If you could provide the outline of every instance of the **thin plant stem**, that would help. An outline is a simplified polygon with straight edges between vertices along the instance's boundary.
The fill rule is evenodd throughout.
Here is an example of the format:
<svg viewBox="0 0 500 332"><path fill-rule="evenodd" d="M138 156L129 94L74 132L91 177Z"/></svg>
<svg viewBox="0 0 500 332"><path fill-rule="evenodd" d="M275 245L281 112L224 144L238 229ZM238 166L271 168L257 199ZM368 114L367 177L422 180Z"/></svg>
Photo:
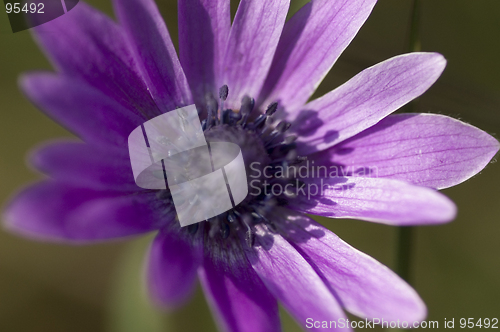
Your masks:
<svg viewBox="0 0 500 332"><path fill-rule="evenodd" d="M408 282L411 283L412 270L413 246L416 228L409 226L397 228L396 259L396 273ZM413 0L410 20L409 41L409 46L408 48L410 52L417 52L421 50L420 37L421 2L421 0ZM408 105L406 112L415 112L417 107L415 100Z"/></svg>
<svg viewBox="0 0 500 332"><path fill-rule="evenodd" d="M409 46L408 48L410 52L418 52L421 50L420 35L420 29L421 7L421 0L413 0L411 16L409 36Z"/></svg>
<svg viewBox="0 0 500 332"><path fill-rule="evenodd" d="M412 257L413 259L412 251L413 243L415 232L415 228L410 226L402 226L397 228L397 244L396 269L396 273L405 280L411 284L411 274L412 270L411 267Z"/></svg>

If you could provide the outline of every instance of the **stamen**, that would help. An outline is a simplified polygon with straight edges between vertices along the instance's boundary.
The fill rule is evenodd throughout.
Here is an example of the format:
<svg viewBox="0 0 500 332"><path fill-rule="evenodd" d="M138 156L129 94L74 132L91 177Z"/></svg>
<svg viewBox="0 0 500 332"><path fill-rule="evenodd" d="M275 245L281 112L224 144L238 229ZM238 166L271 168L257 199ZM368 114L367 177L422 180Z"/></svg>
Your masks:
<svg viewBox="0 0 500 332"><path fill-rule="evenodd" d="M225 102L228 96L228 91L229 93L228 86L226 85L224 85L220 88L219 93L220 99Z"/></svg>
<svg viewBox="0 0 500 332"><path fill-rule="evenodd" d="M267 117L265 121L265 123L261 132L261 135L263 135L271 126L274 121L275 120L271 117Z"/></svg>
<svg viewBox="0 0 500 332"><path fill-rule="evenodd" d="M272 116L277 110L278 107L278 103L276 102L272 102L268 107L265 112L268 116Z"/></svg>
<svg viewBox="0 0 500 332"><path fill-rule="evenodd" d="M224 109L224 103L226 100L227 99L229 90L227 85L223 85L220 89L219 92L219 96L221 100L221 114ZM216 123L218 124L221 122L223 114L219 115L217 115Z"/></svg>
<svg viewBox="0 0 500 332"><path fill-rule="evenodd" d="M291 125L292 124L285 121L281 121L274 129L269 136L268 140L266 141L265 146L269 146L274 140L289 129Z"/></svg>
<svg viewBox="0 0 500 332"><path fill-rule="evenodd" d="M263 125L264 127L265 122L267 118L267 116L266 114L262 114L251 124L250 129L257 130L259 130Z"/></svg>
<svg viewBox="0 0 500 332"><path fill-rule="evenodd" d="M243 116L242 119L241 124L244 128L246 125L246 123L250 114L253 110L255 105L255 101L254 99L249 97L250 96L245 96L242 98L240 112Z"/></svg>
<svg viewBox="0 0 500 332"><path fill-rule="evenodd" d="M263 159L268 166L282 165L285 167L298 162L295 141L297 137L293 135L285 137L285 133L289 130L291 123L282 120L275 126L273 115L278 111L278 102L272 102L262 114L250 121L252 112L255 107L255 99L245 95L242 99L240 111L223 108L228 96L229 90L227 85L223 85L219 90L220 103L211 95L207 95L206 102L207 118L202 121L202 128L206 132L215 126L224 125L211 130L209 134L218 138L219 132L223 133L221 137L230 137L236 132L247 137L251 140L256 139L256 144L261 145L257 150L260 154L267 149L267 156ZM242 228L245 232L245 241L251 248L255 241L255 235L252 229L253 225L265 224L270 232L277 233L280 226L266 217L274 206L288 206L288 198L295 198L294 190L288 189L278 195L263 193L256 197L249 197L247 201L231 210L206 221L208 235L211 239L218 235L223 239L231 238L231 232ZM271 178L263 187L267 193L270 186L279 182L287 183L292 180L296 180L295 175L291 175L285 179L281 176ZM188 226L189 234L195 234L198 229L198 224ZM245 149L251 149L254 141L244 143ZM274 168L270 174L277 174L278 169ZM191 202L191 204L198 203L196 199ZM238 137L239 142L245 138ZM300 186L298 182L293 186ZM251 159L245 162L251 163Z"/></svg>

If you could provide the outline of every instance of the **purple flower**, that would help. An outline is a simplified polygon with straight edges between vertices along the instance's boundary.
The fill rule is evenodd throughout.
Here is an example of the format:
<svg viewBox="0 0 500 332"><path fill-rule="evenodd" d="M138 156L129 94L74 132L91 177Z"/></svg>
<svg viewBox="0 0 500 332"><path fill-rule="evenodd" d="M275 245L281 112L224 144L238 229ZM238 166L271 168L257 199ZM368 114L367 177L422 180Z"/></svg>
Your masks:
<svg viewBox="0 0 500 332"><path fill-rule="evenodd" d="M446 60L437 53L415 53L397 56L365 70L335 90L307 104L309 97L364 23L376 0L313 0L285 23L289 0L242 0L231 27L229 0L179 0L180 61L166 27L152 0L115 0L118 24L82 2L66 15L34 30L37 38L58 72L26 74L21 80L22 89L36 105L86 142L53 142L34 151L30 162L50 177L27 188L17 194L5 211L6 226L14 232L39 239L83 244L158 230L148 256L148 285L152 297L162 305L176 306L188 298L198 277L222 331L280 331L277 300L305 327L307 319L331 321L346 317L344 310L361 317L414 322L425 318L426 307L415 291L392 271L339 239L336 235L307 217L304 213L340 218L353 218L393 225L439 224L453 220L456 206L437 190L461 183L482 170L500 148L497 140L477 128L445 116L429 114L407 114L389 115L430 88L444 69ZM154 116L195 102L203 118L207 140L233 141L241 147L247 167L255 161L262 165L302 165L301 157L344 172L339 176L299 176L293 179L297 187L326 186L321 193L248 196L240 206L209 221L180 229L168 190L142 190L134 184L126 140L132 130ZM227 85L230 90L222 108L217 100L219 87ZM359 175L367 169L376 169L377 177ZM284 181L274 173L271 183Z"/></svg>

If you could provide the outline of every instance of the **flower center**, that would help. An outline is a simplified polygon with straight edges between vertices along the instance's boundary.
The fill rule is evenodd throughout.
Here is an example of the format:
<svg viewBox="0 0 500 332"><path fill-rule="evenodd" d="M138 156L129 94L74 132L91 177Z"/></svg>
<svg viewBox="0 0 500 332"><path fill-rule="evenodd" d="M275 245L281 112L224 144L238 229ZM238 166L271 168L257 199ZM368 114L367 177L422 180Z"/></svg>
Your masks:
<svg viewBox="0 0 500 332"><path fill-rule="evenodd" d="M207 142L230 142L238 145L242 151L249 188L249 193L245 199L234 208L219 215L204 221L204 229L210 238L220 237L226 239L232 236L237 236L237 232L241 230L245 231L245 239L248 245L252 247L254 240L254 234L253 227L260 223L265 223L271 231L276 231L276 225L266 216L272 207L278 205L284 206L288 204L288 198L294 194L286 190L275 191L269 190L273 185L280 184L302 185L292 176L275 176L277 172L300 162L297 158L295 147L295 136L287 136L286 133L291 124L283 120L275 125L273 117L278 108L278 103L271 103L263 113L259 115L253 114L255 103L254 99L247 96L242 98L240 110L225 109L224 104L229 92L228 88L225 84L220 90L220 103L211 95L206 98L207 117L201 122ZM187 226L188 233L195 234L199 228L199 223ZM167 195L161 191L157 197L165 199Z"/></svg>

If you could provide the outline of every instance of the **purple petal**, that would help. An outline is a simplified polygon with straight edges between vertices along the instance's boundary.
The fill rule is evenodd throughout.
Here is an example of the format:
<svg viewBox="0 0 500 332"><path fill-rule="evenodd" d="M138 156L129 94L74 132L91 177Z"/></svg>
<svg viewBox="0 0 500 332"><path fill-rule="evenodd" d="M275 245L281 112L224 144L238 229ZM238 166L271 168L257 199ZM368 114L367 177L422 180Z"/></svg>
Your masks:
<svg viewBox="0 0 500 332"><path fill-rule="evenodd" d="M133 129L142 124L142 119L138 116L124 108L118 103L101 92L83 82L70 78L49 73L38 73L23 76L20 81L21 87L31 101L42 109L48 115L56 120L85 141L100 144L112 144L126 148L128 136Z"/></svg>
<svg viewBox="0 0 500 332"><path fill-rule="evenodd" d="M203 266L199 271L200 280L208 302L217 319L220 330L234 332L252 332L256 331L273 332L281 330L277 303L249 264L240 247L236 244L231 247L220 248L219 244L213 245L207 244Z"/></svg>
<svg viewBox="0 0 500 332"><path fill-rule="evenodd" d="M345 318L345 314L337 301L325 284L307 261L284 239L279 235L268 232L262 226L257 226L255 245L251 249L247 247L246 254L251 264L266 286L271 292L293 316L299 324L305 325L308 318L317 321L330 321ZM324 329L317 329L317 331L326 331L337 330L328 328Z"/></svg>
<svg viewBox="0 0 500 332"><path fill-rule="evenodd" d="M348 167L368 167L377 171L377 176L404 180L414 184L441 189L456 185L468 179L482 170L499 150L499 142L493 137L478 128L446 116L431 114L399 114L389 116L370 128L346 141L327 150L319 152L314 158L321 163L338 164Z"/></svg>
<svg viewBox="0 0 500 332"><path fill-rule="evenodd" d="M155 199L154 194L135 194L125 195L112 192L97 191L86 188L80 188L66 185L53 181L44 181L26 188L14 197L4 212L5 225L9 230L28 237L59 242L84 243L139 234L154 230L173 220L175 215L171 211L173 207L167 206L162 214L156 211L153 205Z"/></svg>
<svg viewBox="0 0 500 332"><path fill-rule="evenodd" d="M111 149L104 149L82 143L65 141L55 142L56 143L45 144L37 149L31 154L30 161L33 166L44 173L57 180L67 183L88 188L100 190L113 190L136 191L141 189L135 183L127 150Z"/></svg>
<svg viewBox="0 0 500 332"><path fill-rule="evenodd" d="M192 99L188 84L166 26L153 0L114 0L116 13L123 28L130 48L138 65L139 69L154 100L161 112L167 112L186 105L192 104Z"/></svg>
<svg viewBox="0 0 500 332"><path fill-rule="evenodd" d="M230 34L228 43L223 62L222 80L229 88L228 107L239 108L241 99L245 94L255 98L261 89L273 59L285 21L289 6L289 0L242 0L238 8Z"/></svg>
<svg viewBox="0 0 500 332"><path fill-rule="evenodd" d="M81 1L76 7L66 14L54 20L33 29L36 38L58 70L65 75L85 81L119 103L130 111L141 115L141 110L151 116L158 115L159 111L153 101L126 45L124 35L118 26L107 16Z"/></svg>
<svg viewBox="0 0 500 332"><path fill-rule="evenodd" d="M199 241L188 238L186 229L173 231L162 230L155 238L151 246L148 256L147 278L148 282L148 288L152 298L160 305L168 307L175 307L185 302L190 296L194 290L197 274L197 270L201 262L202 247Z"/></svg>
<svg viewBox="0 0 500 332"><path fill-rule="evenodd" d="M382 178L347 177L332 177L330 178L302 179L307 184L303 189L305 194L301 193L295 202L291 205L293 209L310 214L336 218L350 218L401 226L435 224L445 223L453 220L456 214L456 208L453 202L440 193L432 189L413 185L402 181Z"/></svg>
<svg viewBox="0 0 500 332"><path fill-rule="evenodd" d="M289 118L294 120L292 127L299 134L298 145L299 153L307 154L326 149L374 125L386 116L425 92L437 79L444 69L446 61L440 54L432 53L411 53L392 58L363 71L343 85L322 97L304 106L300 112L290 113Z"/></svg>
<svg viewBox="0 0 500 332"><path fill-rule="evenodd" d="M179 43L180 59L194 97L198 103L204 103L206 93L216 94L217 90L222 84L218 76L221 71L223 54L227 43L231 24L230 9L230 1L224 0L178 0L179 22Z"/></svg>
<svg viewBox="0 0 500 332"><path fill-rule="evenodd" d="M289 112L295 112L304 105L364 23L377 0L317 0L306 3L285 25L271 68L260 96L260 100L266 99L265 105L276 100Z"/></svg>
<svg viewBox="0 0 500 332"><path fill-rule="evenodd" d="M289 217L285 222L286 237L316 270L337 297L345 309L357 316L370 319L376 318L388 321L406 321L411 322L424 320L426 313L426 306L415 291L403 280L388 268L369 256L355 249L328 230L304 215L296 215Z"/></svg>

